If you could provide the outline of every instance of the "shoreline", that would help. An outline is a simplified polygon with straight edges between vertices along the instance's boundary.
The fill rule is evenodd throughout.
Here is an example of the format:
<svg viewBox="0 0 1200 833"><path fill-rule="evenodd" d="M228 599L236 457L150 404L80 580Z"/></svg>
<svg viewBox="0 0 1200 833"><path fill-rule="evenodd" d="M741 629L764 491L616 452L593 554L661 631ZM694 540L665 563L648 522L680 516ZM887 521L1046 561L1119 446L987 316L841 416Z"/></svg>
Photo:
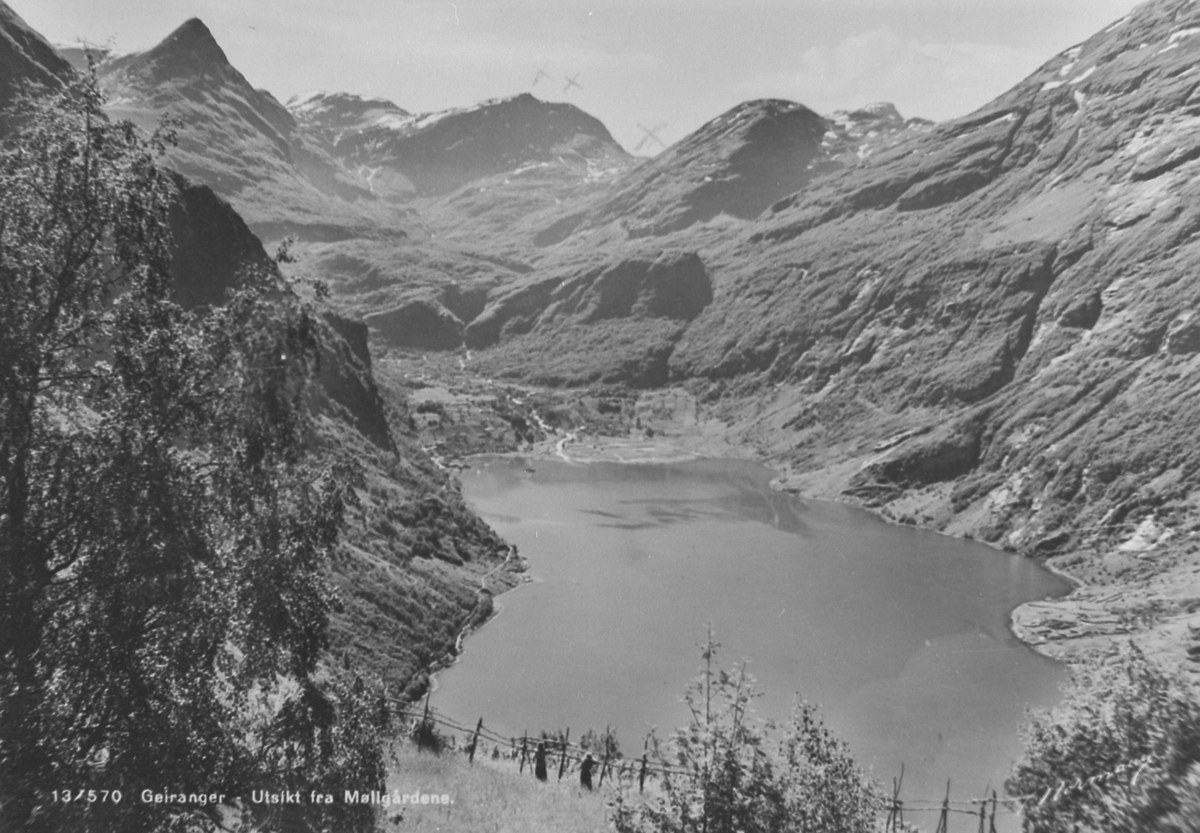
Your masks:
<svg viewBox="0 0 1200 833"><path fill-rule="evenodd" d="M582 443L576 431L562 436L546 440L523 452L501 452L473 455L462 460L466 465L474 458L495 457L562 462L577 465L608 463L631 465L668 464L703 459L729 459L752 460L776 474L770 481L771 490L793 494L802 499L842 505L860 509L891 525L910 526L880 512L845 500L790 491L784 486L784 479L789 473L743 446L735 446L722 440L714 444L711 438L702 438L664 435L657 441L629 438L594 436L585 454L568 454L570 446ZM1008 628L1013 637L1039 655L1070 665L1072 659L1046 647L1052 643L1042 635L1040 621L1037 616L1072 607L1080 592L1090 587L1084 580L1046 562L1038 562L1040 566L1069 583L1071 588L1061 596L1032 600L1016 606L1008 612ZM926 527L915 527L961 541L972 540ZM987 542L974 541L1001 553L1014 554ZM705 449L695 448L697 438ZM704 453L715 444L715 453ZM740 453L720 454L721 449Z"/></svg>
<svg viewBox="0 0 1200 833"><path fill-rule="evenodd" d="M1057 559L1030 559L1071 585L1066 594L1023 602L1008 612L1008 628L1012 636L1035 653L1071 667L1093 662L1123 651L1135 640L1141 649L1200 681L1200 659L1188 653L1188 646L1200 633L1200 550L1190 558L1175 557L1173 568L1123 578L1119 573L1109 582L1092 584L1060 563L1083 554L1081 550ZM619 437L588 433L582 428L558 432L541 423L548 436L524 451L493 452L495 456L557 461L577 465L593 463L666 464L706 458L750 460L774 472L770 488L809 500L819 500L862 509L890 524L920 528L951 538L974 541L1001 552L1013 554L997 545L926 525L904 523L886 513L840 497L839 478L847 474L853 461L841 463L832 469L797 472L773 455L748 444L730 442L730 426L718 420L704 419L685 400L683 408L672 399L669 416L660 411L646 421L655 428ZM1126 561L1158 559L1165 554L1153 548L1149 552L1126 554ZM1117 551L1093 554L1106 562Z"/></svg>

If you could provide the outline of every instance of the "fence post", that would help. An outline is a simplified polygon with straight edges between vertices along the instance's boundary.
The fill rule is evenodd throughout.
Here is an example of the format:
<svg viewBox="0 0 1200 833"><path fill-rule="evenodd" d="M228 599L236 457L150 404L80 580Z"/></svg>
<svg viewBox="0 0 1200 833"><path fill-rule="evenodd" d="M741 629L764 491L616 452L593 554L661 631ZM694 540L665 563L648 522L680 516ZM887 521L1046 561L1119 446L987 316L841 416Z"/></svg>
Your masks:
<svg viewBox="0 0 1200 833"><path fill-rule="evenodd" d="M641 761L641 765L639 779L639 793L643 792L645 779L647 770L647 753L644 752Z"/></svg>
<svg viewBox="0 0 1200 833"><path fill-rule="evenodd" d="M950 779L948 779L946 796L943 803L940 815L938 826L935 833L948 833L949 793L950 795Z"/></svg>
<svg viewBox="0 0 1200 833"><path fill-rule="evenodd" d="M473 759L475 755L477 744L483 721L482 717L480 717L471 742L469 753L469 763L473 763Z"/></svg>
<svg viewBox="0 0 1200 833"><path fill-rule="evenodd" d="M905 767L903 761L902 763L899 778L893 778L893 794L888 821L885 827L885 831L898 831L900 826L903 822L903 807L900 797Z"/></svg>
<svg viewBox="0 0 1200 833"><path fill-rule="evenodd" d="M569 726L563 739L562 752L558 774L558 780L561 780L565 771L567 751L570 730Z"/></svg>
<svg viewBox="0 0 1200 833"><path fill-rule="evenodd" d="M526 763L527 755L527 730L524 730L522 738L521 755L520 759L519 774L523 773L523 768Z"/></svg>
<svg viewBox="0 0 1200 833"><path fill-rule="evenodd" d="M889 811L887 819L885 823L884 833L891 833L896 829L895 820L898 807L898 794L897 779L893 775L893 794L891 802L889 804Z"/></svg>
<svg viewBox="0 0 1200 833"><path fill-rule="evenodd" d="M989 823L989 833L996 833L995 819L997 800L997 795L995 789L992 792L992 806Z"/></svg>
<svg viewBox="0 0 1200 833"><path fill-rule="evenodd" d="M978 833L987 833L986 826L986 810L987 804L986 789L985 791L984 799L980 803L979 824Z"/></svg>
<svg viewBox="0 0 1200 833"><path fill-rule="evenodd" d="M608 767L610 754L609 750L606 745L605 757L604 757L598 783L598 787L603 785L605 774Z"/></svg>

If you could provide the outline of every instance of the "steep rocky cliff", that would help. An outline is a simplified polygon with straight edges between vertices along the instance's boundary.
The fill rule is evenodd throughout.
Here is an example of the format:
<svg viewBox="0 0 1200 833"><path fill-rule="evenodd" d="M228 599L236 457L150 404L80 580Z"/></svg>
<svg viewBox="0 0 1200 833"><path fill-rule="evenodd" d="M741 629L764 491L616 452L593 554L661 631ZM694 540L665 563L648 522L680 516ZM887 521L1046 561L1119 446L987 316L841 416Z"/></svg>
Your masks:
<svg viewBox="0 0 1200 833"><path fill-rule="evenodd" d="M229 292L261 281L282 289L282 279L277 266L235 210L206 187L176 173L174 178L178 196L168 215L174 244L171 267L174 299L188 309L224 304ZM321 413L337 417L352 426L382 450L395 451L395 444L388 428L382 400L372 377L366 326L329 310L322 313L321 356L317 385L313 391L313 406Z"/></svg>

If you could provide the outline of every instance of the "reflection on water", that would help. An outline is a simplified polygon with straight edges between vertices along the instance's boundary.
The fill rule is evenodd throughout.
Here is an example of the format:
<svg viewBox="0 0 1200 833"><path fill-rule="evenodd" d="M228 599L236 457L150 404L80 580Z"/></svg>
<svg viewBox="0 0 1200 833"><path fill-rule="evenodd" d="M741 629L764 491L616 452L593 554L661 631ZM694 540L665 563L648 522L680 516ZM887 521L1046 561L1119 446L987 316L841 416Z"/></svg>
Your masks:
<svg viewBox="0 0 1200 833"><path fill-rule="evenodd" d="M514 734L530 729L617 725L622 742L633 750L651 725L667 731L687 721L679 696L699 663L697 645L711 621L727 664L745 657L765 694L757 703L760 717L786 718L796 692L821 705L825 718L850 742L857 757L886 783L906 763L906 796L940 797L950 776L958 797L979 797L986 783L999 787L1020 747L1016 732L1026 705L1053 703L1062 670L1017 642L1008 629L1008 612L1021 602L1067 592L1067 583L1024 559L971 543L884 523L872 515L836 504L803 501L769 489L770 471L749 462L713 460L653 465L537 463L494 458L463 474L465 495L503 537L519 546L538 581L499 598L504 613L471 639L459 664L441 674L435 705L464 722L480 715L495 730Z"/></svg>

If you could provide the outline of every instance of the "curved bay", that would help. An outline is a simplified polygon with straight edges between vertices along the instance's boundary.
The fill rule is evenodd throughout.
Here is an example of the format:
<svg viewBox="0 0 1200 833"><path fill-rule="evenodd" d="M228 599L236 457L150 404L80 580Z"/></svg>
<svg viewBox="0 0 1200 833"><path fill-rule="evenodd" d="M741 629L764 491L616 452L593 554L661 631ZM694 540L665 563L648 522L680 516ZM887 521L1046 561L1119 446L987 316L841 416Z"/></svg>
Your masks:
<svg viewBox="0 0 1200 833"><path fill-rule="evenodd" d="M486 457L462 474L465 495L478 511L529 560L530 572L540 580L498 598L504 613L470 638L460 662L440 674L434 706L465 724L481 716L490 728L508 734L549 729L615 726L627 753L640 749L642 736L653 725L664 735L688 719L680 694L696 672L707 621L713 624L723 667L745 658L764 695L756 706L759 717L785 720L797 692L820 705L823 717L849 742L856 757L886 784L905 763L905 797L941 799L949 776L955 798L979 798L986 784L999 788L1020 748L1017 730L1027 705L1052 705L1065 671L1016 640L1008 628L1008 612L1025 601L1066 593L1070 584L1031 561L981 545L884 522L871 514L835 503L807 501L769 489L770 470L747 461L705 460L668 464L576 464Z"/></svg>

